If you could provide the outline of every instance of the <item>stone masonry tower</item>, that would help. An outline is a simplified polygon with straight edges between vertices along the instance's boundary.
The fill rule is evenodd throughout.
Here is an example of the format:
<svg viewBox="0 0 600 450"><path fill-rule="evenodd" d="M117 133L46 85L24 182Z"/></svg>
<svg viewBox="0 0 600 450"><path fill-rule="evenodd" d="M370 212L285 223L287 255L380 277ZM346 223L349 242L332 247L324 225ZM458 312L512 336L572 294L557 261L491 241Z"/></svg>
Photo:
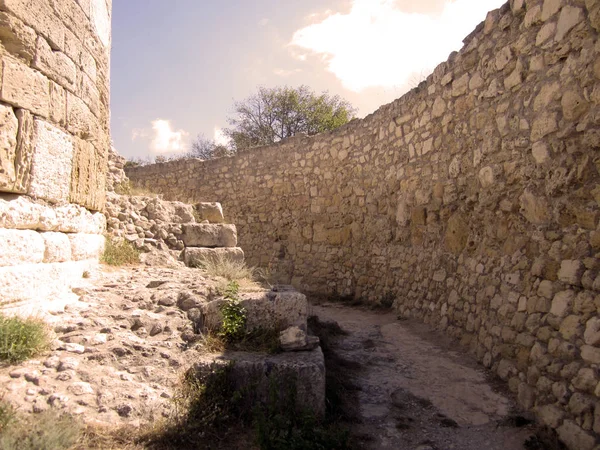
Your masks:
<svg viewBox="0 0 600 450"><path fill-rule="evenodd" d="M97 262L104 243L105 220L101 212L104 207L107 159L110 144L109 123L109 84L112 0L0 0L0 309L34 312L51 307L53 301L63 301L70 285Z"/></svg>

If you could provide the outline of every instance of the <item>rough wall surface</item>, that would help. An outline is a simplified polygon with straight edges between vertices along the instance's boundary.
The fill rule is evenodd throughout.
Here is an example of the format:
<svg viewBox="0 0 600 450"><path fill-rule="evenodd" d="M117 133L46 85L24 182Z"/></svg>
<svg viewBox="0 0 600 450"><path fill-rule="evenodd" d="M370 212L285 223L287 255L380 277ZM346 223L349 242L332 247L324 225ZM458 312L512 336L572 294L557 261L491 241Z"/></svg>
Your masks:
<svg viewBox="0 0 600 450"><path fill-rule="evenodd" d="M600 0L515 0L495 11L466 39L464 48L440 66L416 89L364 119L353 122L335 132L309 138L298 137L276 145L213 161L179 161L127 170L132 182L181 201L221 201L230 221L237 223L241 244L251 265L271 265L277 276L305 291L353 296L375 302L393 302L400 315L418 317L462 339L486 366L491 367L506 381L526 408L535 408L544 422L557 429L560 436L571 448L592 449L600 432L600 299L599 158L600 142Z"/></svg>
<svg viewBox="0 0 600 450"><path fill-rule="evenodd" d="M109 124L109 73L111 0L0 0L0 212L0 308L56 296L76 277L81 277L83 270L97 260L103 245L104 218L101 214L88 211L101 211L104 206L108 151L110 147Z"/></svg>

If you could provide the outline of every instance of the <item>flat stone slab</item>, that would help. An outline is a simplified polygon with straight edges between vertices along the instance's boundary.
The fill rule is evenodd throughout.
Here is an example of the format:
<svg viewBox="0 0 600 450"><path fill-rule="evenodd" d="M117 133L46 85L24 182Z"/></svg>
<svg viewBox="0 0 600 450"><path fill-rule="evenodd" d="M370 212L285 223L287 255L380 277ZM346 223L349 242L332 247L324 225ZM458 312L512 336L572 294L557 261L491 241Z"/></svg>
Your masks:
<svg viewBox="0 0 600 450"><path fill-rule="evenodd" d="M307 328L308 304L306 296L296 291L287 290L280 292L267 291L265 292L241 293L241 304L246 310L246 329L249 331L260 328L274 328L281 331L289 327L296 326L305 331ZM205 304L202 309L204 320L204 326L213 330L219 329L222 320L221 307L225 302L222 298Z"/></svg>
<svg viewBox="0 0 600 450"><path fill-rule="evenodd" d="M207 262L219 262L224 260L239 263L244 263L244 253L242 249L238 247L208 248L200 247L188 247L184 249L184 262L189 267L198 267Z"/></svg>
<svg viewBox="0 0 600 450"><path fill-rule="evenodd" d="M221 355L202 355L192 368L200 373L219 367L230 367L232 380L236 389L242 393L249 393L255 402L267 403L270 399L271 392L274 386L281 402L290 394L290 390L295 390L296 408L298 412L309 410L319 417L325 415L325 364L322 349L319 347L311 351L270 355L256 353L236 352L226 352Z"/></svg>
<svg viewBox="0 0 600 450"><path fill-rule="evenodd" d="M189 223L182 226L182 234L181 238L186 247L237 247L237 231L235 225L229 224L205 224Z"/></svg>

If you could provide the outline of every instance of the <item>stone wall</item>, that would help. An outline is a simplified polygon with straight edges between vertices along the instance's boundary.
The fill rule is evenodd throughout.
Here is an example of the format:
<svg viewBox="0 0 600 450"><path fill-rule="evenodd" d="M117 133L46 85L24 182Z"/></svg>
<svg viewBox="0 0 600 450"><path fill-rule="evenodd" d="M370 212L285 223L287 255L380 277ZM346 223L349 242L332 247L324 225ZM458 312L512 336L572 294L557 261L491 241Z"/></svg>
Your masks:
<svg viewBox="0 0 600 450"><path fill-rule="evenodd" d="M417 317L456 336L507 383L525 408L534 408L571 448L592 449L600 432L600 259L600 152L600 0L515 0L490 14L466 40L463 49L444 62L417 88L362 120L357 120L332 133L290 139L279 144L212 161L178 161L127 170L133 183L181 201L221 201L230 221L238 225L240 243L251 265L270 266L277 277L304 291L353 297L385 304L393 302L401 317Z"/></svg>
<svg viewBox="0 0 600 450"><path fill-rule="evenodd" d="M107 159L110 146L109 125L109 75L111 0L0 0L0 300L0 307L10 309L35 302L39 305L60 297L71 283L96 262L103 246L104 217L98 212L104 208Z"/></svg>

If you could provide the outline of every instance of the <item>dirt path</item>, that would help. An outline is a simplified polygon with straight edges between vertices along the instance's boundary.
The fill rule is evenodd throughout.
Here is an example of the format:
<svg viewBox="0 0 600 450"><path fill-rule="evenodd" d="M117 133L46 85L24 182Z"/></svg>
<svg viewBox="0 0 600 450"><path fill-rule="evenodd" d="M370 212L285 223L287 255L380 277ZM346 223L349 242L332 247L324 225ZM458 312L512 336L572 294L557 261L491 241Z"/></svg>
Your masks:
<svg viewBox="0 0 600 450"><path fill-rule="evenodd" d="M509 396L496 388L490 376L468 356L453 350L450 341L418 324L398 320L393 313L384 313L346 307L338 304L326 304L313 307L313 312L322 321L336 321L349 335L338 337L334 344L335 352L343 358L358 363L363 367L354 373L348 373L358 387L359 422L352 431L365 438L365 447L370 449L469 450L493 449L512 450L527 448L523 444L534 432L532 425L519 426L522 419Z"/></svg>

